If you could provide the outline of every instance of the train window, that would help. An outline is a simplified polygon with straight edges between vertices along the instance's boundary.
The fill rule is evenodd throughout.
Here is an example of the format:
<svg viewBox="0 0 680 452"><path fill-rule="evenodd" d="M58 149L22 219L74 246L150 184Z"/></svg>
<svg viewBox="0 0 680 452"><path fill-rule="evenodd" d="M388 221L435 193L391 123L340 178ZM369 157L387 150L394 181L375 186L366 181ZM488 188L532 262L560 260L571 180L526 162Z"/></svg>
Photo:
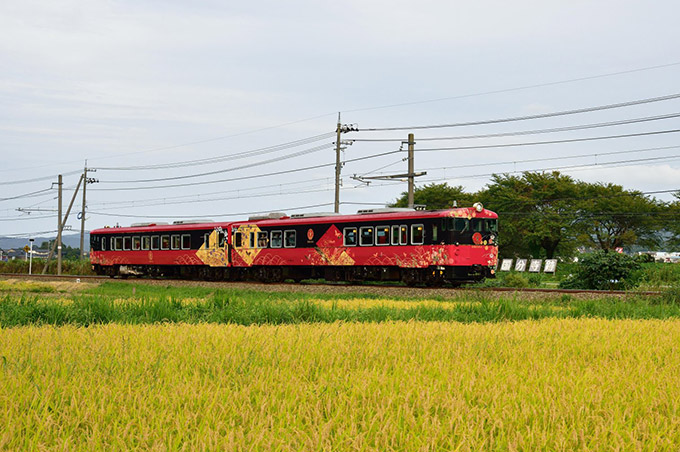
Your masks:
<svg viewBox="0 0 680 452"><path fill-rule="evenodd" d="M438 229L437 225L433 224L432 227L432 238L433 242L436 242L438 239Z"/></svg>
<svg viewBox="0 0 680 452"><path fill-rule="evenodd" d="M170 236L168 235L162 235L161 238L161 250L166 250L170 249Z"/></svg>
<svg viewBox="0 0 680 452"><path fill-rule="evenodd" d="M131 243L132 237L127 236L129 237L123 237L123 250L128 251L131 249Z"/></svg>
<svg viewBox="0 0 680 452"><path fill-rule="evenodd" d="M209 241L210 235L209 233L205 233L204 235L203 233L203 240L204 246L206 249L210 247L210 243Z"/></svg>
<svg viewBox="0 0 680 452"><path fill-rule="evenodd" d="M101 242L101 251L106 251L106 247L107 239L106 237L102 237Z"/></svg>
<svg viewBox="0 0 680 452"><path fill-rule="evenodd" d="M158 250L160 247L160 237L156 235L151 237L151 249L154 250Z"/></svg>
<svg viewBox="0 0 680 452"><path fill-rule="evenodd" d="M424 226L421 224L411 225L411 243L414 245L422 245L424 242Z"/></svg>
<svg viewBox="0 0 680 452"><path fill-rule="evenodd" d="M262 231L257 233L257 247L260 248L267 248L269 240L268 236L268 232L264 232Z"/></svg>
<svg viewBox="0 0 680 452"><path fill-rule="evenodd" d="M114 240L114 248L117 252L118 251L122 250L122 237L115 237Z"/></svg>
<svg viewBox="0 0 680 452"><path fill-rule="evenodd" d="M221 248L225 247L225 241L226 236L224 231L223 230L219 230L218 233L218 247Z"/></svg>
<svg viewBox="0 0 680 452"><path fill-rule="evenodd" d="M457 218L455 219L454 230L457 232L465 232L468 230L469 224L468 220L464 218Z"/></svg>
<svg viewBox="0 0 680 452"><path fill-rule="evenodd" d="M408 233L408 229L406 225L401 225L400 228L400 232L399 243L400 245L404 245L408 244L408 239L407 235Z"/></svg>
<svg viewBox="0 0 680 452"><path fill-rule="evenodd" d="M141 246L141 240L139 236L136 236L132 238L132 250L136 251L140 250Z"/></svg>
<svg viewBox="0 0 680 452"><path fill-rule="evenodd" d="M441 218L441 230L444 231L448 230L453 231L455 230L455 225L454 218L451 217Z"/></svg>
<svg viewBox="0 0 680 452"><path fill-rule="evenodd" d="M176 250L180 249L180 236L178 235L172 235L171 238L171 249Z"/></svg>
<svg viewBox="0 0 680 452"><path fill-rule="evenodd" d="M249 235L249 247L251 248L255 248L256 242L256 237L255 232L250 232Z"/></svg>
<svg viewBox="0 0 680 452"><path fill-rule="evenodd" d="M373 245L374 231L373 227L361 227L359 231L360 231L360 245L363 246L368 246Z"/></svg>
<svg viewBox="0 0 680 452"><path fill-rule="evenodd" d="M281 248L282 246L282 231L273 231L272 230L270 240L271 238L271 247L274 248Z"/></svg>
<svg viewBox="0 0 680 452"><path fill-rule="evenodd" d="M497 233L498 229L497 219L489 219L487 220L486 221L486 229L488 232L492 232Z"/></svg>
<svg viewBox="0 0 680 452"><path fill-rule="evenodd" d="M356 246L357 244L357 228L351 227L353 228L344 228L343 231L343 245L346 246Z"/></svg>
<svg viewBox="0 0 680 452"><path fill-rule="evenodd" d="M284 247L289 248L294 248L296 245L296 231L294 230L288 230L284 231Z"/></svg>
<svg viewBox="0 0 680 452"><path fill-rule="evenodd" d="M399 225L395 225L391 227L391 244L394 245L398 245L399 243Z"/></svg>
<svg viewBox="0 0 680 452"><path fill-rule="evenodd" d="M236 232L235 234L234 232L234 246L238 248L242 247L242 235L244 235L240 232Z"/></svg>
<svg viewBox="0 0 680 452"><path fill-rule="evenodd" d="M376 245L390 245L390 226L376 226L376 232L375 241Z"/></svg>
<svg viewBox="0 0 680 452"><path fill-rule="evenodd" d="M485 220L476 218L475 218L471 220L471 230L475 232L483 232Z"/></svg>
<svg viewBox="0 0 680 452"><path fill-rule="evenodd" d="M144 250L149 250L150 248L150 237L148 236L143 236L141 239L141 249Z"/></svg>
<svg viewBox="0 0 680 452"><path fill-rule="evenodd" d="M181 247L183 250L187 250L191 248L191 236L188 234L183 234L181 237Z"/></svg>

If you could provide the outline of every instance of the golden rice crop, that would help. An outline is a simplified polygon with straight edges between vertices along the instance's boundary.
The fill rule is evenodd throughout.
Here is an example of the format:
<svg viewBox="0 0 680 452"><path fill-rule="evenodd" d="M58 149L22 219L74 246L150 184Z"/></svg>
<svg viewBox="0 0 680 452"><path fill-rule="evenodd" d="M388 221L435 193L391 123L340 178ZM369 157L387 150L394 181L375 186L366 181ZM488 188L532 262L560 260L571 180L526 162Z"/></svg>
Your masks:
<svg viewBox="0 0 680 452"><path fill-rule="evenodd" d="M343 323L245 327L233 325L109 325L86 328L26 327L0 330L0 450L105 450L116 449L161 450L526 450L622 450L677 451L680 447L680 321L548 320L537 322L479 324L400 322L376 324Z"/></svg>

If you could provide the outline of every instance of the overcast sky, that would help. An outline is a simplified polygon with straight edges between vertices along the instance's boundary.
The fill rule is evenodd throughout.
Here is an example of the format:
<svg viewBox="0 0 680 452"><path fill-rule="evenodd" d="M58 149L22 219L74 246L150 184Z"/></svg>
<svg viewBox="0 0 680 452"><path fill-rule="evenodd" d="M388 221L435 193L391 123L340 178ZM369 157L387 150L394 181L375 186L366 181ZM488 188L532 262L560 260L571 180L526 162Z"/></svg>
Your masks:
<svg viewBox="0 0 680 452"><path fill-rule="evenodd" d="M564 111L680 93L679 3L672 1L408 1L283 2L157 1L21 1L0 2L0 184L0 235L37 233L56 230L56 190L47 191L60 173L64 174L65 210L86 159L100 183L88 185L87 229L150 220L169 221L182 218L236 219L261 211L333 211L334 133L339 111L343 122L367 128L448 124ZM556 168L580 180L615 183L644 192L680 189L680 151L678 117L557 133L434 141L426 138L466 136L596 124L680 113L680 99L544 119L465 127L348 133L342 139L394 139L380 142L357 141L345 150L343 160L380 156L346 163L343 169L342 213L395 200L406 187L404 182L375 182L367 187L349 176L406 171L405 152L396 152L410 131L416 135L416 170L429 173L417 183L446 182L476 191L488 184L490 173ZM667 133L547 145L429 151L425 149L574 139L660 131ZM145 170L107 169L172 163L179 165ZM236 155L309 138L316 138L252 155ZM79 199L68 223L78 230ZM319 168L262 177L268 173L311 167ZM194 160L222 157L205 164ZM671 194L657 194L660 199L671 200Z"/></svg>

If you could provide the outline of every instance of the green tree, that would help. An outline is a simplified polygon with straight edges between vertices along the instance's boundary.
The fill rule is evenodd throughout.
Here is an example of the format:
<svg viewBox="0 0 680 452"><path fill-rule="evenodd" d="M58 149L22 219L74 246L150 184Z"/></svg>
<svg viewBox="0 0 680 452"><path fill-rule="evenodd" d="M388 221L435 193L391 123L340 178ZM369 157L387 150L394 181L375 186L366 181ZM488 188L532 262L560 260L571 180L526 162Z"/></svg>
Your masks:
<svg viewBox="0 0 680 452"><path fill-rule="evenodd" d="M428 210L434 210L451 208L455 200L458 206L468 206L474 204L474 195L466 192L462 186L451 187L447 183L437 184L432 183L421 187L416 187L414 191L414 204L426 205ZM403 192L400 198L390 205L392 207L408 207L408 192Z"/></svg>
<svg viewBox="0 0 680 452"><path fill-rule="evenodd" d="M564 256L572 254L577 244L576 239L578 233L577 224L573 214L573 205L580 195L580 185L569 176L557 172L545 173L524 172L521 176L505 175L493 175L491 184L478 195L485 206L499 214L499 241L503 255L523 255L530 254L535 257L552 258L558 253Z"/></svg>
<svg viewBox="0 0 680 452"><path fill-rule="evenodd" d="M579 213L582 235L585 241L595 247L606 251L635 244L644 245L650 247L656 246L660 242L659 231L664 227L660 214L664 208L664 204L637 191L624 190L622 186L613 184L595 183L597 184L583 184L583 198L576 207Z"/></svg>

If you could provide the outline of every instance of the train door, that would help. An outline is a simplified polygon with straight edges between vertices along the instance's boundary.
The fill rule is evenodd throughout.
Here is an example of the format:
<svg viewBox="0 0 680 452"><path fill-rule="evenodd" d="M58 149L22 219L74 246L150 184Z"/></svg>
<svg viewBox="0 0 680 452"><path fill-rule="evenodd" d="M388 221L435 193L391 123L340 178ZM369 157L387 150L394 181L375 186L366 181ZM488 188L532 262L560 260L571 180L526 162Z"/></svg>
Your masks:
<svg viewBox="0 0 680 452"><path fill-rule="evenodd" d="M229 265L228 252L228 243L225 231L221 227L217 227L211 232L204 234L204 242L200 249L198 250L197 255L204 263L212 267L225 267Z"/></svg>

